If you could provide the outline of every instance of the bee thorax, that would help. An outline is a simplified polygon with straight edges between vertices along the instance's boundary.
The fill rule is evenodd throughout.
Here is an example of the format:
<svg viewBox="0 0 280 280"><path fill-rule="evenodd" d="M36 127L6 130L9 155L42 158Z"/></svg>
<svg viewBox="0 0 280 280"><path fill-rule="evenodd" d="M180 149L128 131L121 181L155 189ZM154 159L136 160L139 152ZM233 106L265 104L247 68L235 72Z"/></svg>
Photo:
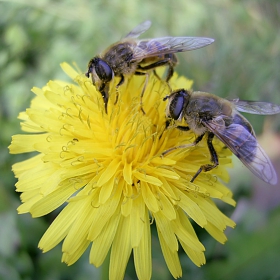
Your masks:
<svg viewBox="0 0 280 280"><path fill-rule="evenodd" d="M199 118L196 118L192 116L185 116L185 119L188 124L189 128L197 135L202 135L207 129L203 125L200 120Z"/></svg>

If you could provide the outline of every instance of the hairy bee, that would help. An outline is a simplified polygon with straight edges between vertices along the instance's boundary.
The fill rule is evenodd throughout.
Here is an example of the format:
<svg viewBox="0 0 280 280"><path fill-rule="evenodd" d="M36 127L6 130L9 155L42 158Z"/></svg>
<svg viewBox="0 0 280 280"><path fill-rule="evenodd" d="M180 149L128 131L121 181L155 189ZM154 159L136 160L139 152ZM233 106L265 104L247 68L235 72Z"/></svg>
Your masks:
<svg viewBox="0 0 280 280"><path fill-rule="evenodd" d="M253 128L247 119L238 112L239 111L253 114L266 115L276 114L280 112L280 106L275 104L262 102L234 100L230 101L205 92L191 92L184 89L173 91L171 95L164 98L169 100L166 110L167 117L178 122L185 120L188 126L184 126L176 125L176 128L185 131L192 130L197 136L193 144L177 146L165 151L162 156L178 148L186 148L197 144L206 136L212 164L208 164L202 165L192 178L191 183L202 171L206 172L211 170L219 164L218 156L212 143L214 135L227 146L251 172L264 181L275 186L277 182L277 175L271 162L265 152L258 143Z"/></svg>
<svg viewBox="0 0 280 280"><path fill-rule="evenodd" d="M92 78L93 83L102 95L105 107L105 111L107 114L107 106L109 95L109 86L115 77L119 77L120 81L118 82L117 87L123 84L125 77L133 75L147 75L148 72L160 66L168 65L168 71L166 81L168 82L172 76L174 67L177 63L177 59L175 53L192 50L204 47L214 42L214 39L202 37L163 37L159 38L138 40L137 38L143 33L151 27L151 21L145 21L136 27L121 40L108 47L105 51L91 59L88 65L88 69L85 75ZM142 106L142 99L147 81L146 77L146 82L141 95L141 108Z"/></svg>

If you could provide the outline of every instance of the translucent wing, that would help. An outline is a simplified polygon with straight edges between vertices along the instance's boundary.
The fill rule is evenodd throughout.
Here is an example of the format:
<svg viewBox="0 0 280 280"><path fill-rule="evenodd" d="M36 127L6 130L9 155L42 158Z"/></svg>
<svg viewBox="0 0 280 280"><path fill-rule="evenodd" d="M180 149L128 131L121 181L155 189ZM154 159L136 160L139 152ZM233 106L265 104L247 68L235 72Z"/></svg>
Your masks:
<svg viewBox="0 0 280 280"><path fill-rule="evenodd" d="M126 38L136 38L138 37L143 33L149 29L152 23L150 23L152 22L148 20L143 22L137 26L130 32L124 37Z"/></svg>
<svg viewBox="0 0 280 280"><path fill-rule="evenodd" d="M249 101L244 101L236 99L235 100L231 100L237 110L243 112L254 114L265 115L271 115L275 114L280 113L280 106L275 104L265 102Z"/></svg>
<svg viewBox="0 0 280 280"><path fill-rule="evenodd" d="M254 135L251 134L246 128L239 124L231 124L227 126L219 120L214 119L211 121L203 122L203 124L207 129L215 134L240 160L248 169L258 177L264 181L270 184L275 185L277 182L277 176L273 166L270 160L263 149L259 145Z"/></svg>
<svg viewBox="0 0 280 280"><path fill-rule="evenodd" d="M135 46L133 58L135 60L140 60L145 58L157 56L161 55L174 53L187 51L201 48L206 46L214 42L214 39L210 38L202 37L164 37L160 38L150 39L139 40L136 47Z"/></svg>

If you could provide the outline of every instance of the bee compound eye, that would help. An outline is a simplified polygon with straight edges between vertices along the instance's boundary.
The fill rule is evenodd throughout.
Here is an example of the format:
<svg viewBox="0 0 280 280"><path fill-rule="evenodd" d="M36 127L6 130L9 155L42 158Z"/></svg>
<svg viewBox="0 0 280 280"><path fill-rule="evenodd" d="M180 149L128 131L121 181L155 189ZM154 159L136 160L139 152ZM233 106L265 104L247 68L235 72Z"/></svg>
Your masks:
<svg viewBox="0 0 280 280"><path fill-rule="evenodd" d="M108 82L112 80L113 74L112 69L104 60L98 59L95 63L95 70L97 74L101 81Z"/></svg>
<svg viewBox="0 0 280 280"><path fill-rule="evenodd" d="M171 102L170 105L170 112L171 118L177 120L182 112L182 111L184 107L184 96L182 94L178 93Z"/></svg>

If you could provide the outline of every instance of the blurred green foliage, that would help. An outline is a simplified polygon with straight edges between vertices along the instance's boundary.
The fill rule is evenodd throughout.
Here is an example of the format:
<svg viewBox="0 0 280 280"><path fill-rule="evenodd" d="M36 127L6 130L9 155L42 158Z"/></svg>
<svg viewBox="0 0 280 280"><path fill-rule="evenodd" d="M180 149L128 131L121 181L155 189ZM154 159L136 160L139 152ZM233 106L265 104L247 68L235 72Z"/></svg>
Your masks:
<svg viewBox="0 0 280 280"><path fill-rule="evenodd" d="M68 79L58 65L62 62L76 62L82 71L86 70L88 60L110 44L118 40L135 26L146 19L152 20L153 24L144 37L179 36L206 36L215 38L216 42L207 48L185 53L179 55L180 63L176 71L196 81L193 89L209 91L223 97L268 101L280 104L280 2L276 0L239 0L191 1L186 0L170 1L150 1L116 0L110 1L70 0L53 1L49 0L35 1L0 1L0 123L1 127L0 144L0 279L53 279L97 279L101 271L88 264L88 253L84 255L76 264L70 267L60 263L61 248L57 247L49 253L43 254L37 248L38 241L57 213L53 213L40 219L33 219L28 215L17 216L16 209L20 202L14 186L16 182L11 171L11 164L26 159L27 155L9 155L7 148L13 134L21 133L17 114L27 108L32 97L30 90L33 86L42 87L49 79ZM225 245L218 244L204 231L196 226L197 233L206 247L207 264L201 268L195 267L184 253L180 251L184 279L280 279L280 271L279 267L280 229L279 186L274 188L258 188L258 183L250 180L246 171L238 167L231 171L233 175L231 185L235 193L235 198L240 201L235 211L230 207L221 204L222 209L237 220L237 228L228 232L229 242ZM156 234L153 234L153 279L171 279L162 256ZM262 133L263 117L248 117L258 133ZM126 279L136 279L131 258L126 275ZM276 116L270 119L271 125L275 130L279 129L280 118ZM274 199L273 204L268 196L263 195L271 192ZM256 189L261 194L256 196Z"/></svg>

